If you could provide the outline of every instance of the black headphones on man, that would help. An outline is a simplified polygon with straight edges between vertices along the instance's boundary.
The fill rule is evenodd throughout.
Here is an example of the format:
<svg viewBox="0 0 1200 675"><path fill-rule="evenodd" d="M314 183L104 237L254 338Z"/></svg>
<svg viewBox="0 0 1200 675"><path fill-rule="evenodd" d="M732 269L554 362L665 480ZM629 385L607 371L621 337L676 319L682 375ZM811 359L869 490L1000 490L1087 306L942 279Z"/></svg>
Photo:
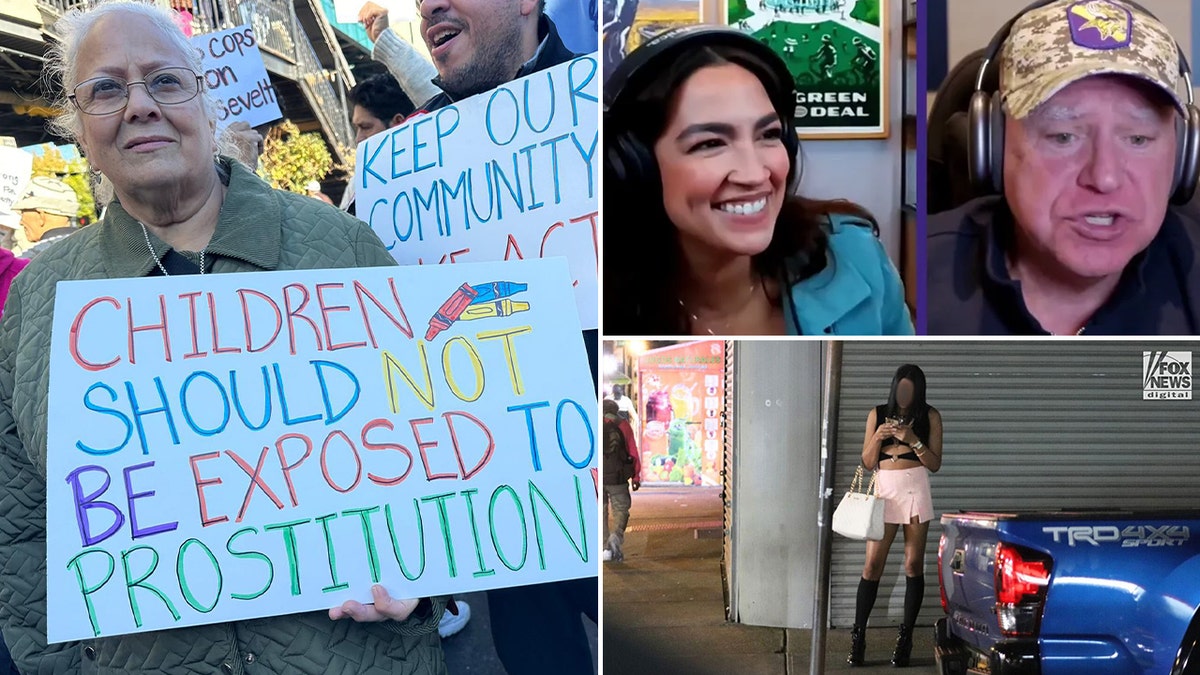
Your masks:
<svg viewBox="0 0 1200 675"><path fill-rule="evenodd" d="M611 177L621 182L619 187L634 187L657 181L657 166L652 149L647 146L619 121L624 115L635 114L627 109L638 94L673 62L686 52L699 47L732 46L753 54L767 65L777 86L766 88L773 105L779 113L783 127L782 138L789 155L790 163L788 193L793 193L800 180L799 143L794 117L795 98L794 80L783 59L766 45L748 34L724 26L704 25L692 25L667 30L644 42L621 61L604 83L604 113L606 178ZM606 183L606 192L615 187Z"/></svg>
<svg viewBox="0 0 1200 675"><path fill-rule="evenodd" d="M992 95L982 89L988 68L999 61L998 56L1015 23L1027 13L1059 0L1040 0L1028 6L1002 26L992 39L986 50L976 78L975 91L970 101L969 122L968 165L972 182L979 188L1002 194L1005 116L1001 97ZM1179 53L1179 75L1185 82L1187 94L1186 120L1179 120L1177 139L1178 148L1171 202L1180 205L1189 202L1200 178L1200 112L1194 104L1190 67L1182 50L1175 41L1175 46ZM1151 12L1135 2L1122 0L1123 4L1139 10L1157 20Z"/></svg>

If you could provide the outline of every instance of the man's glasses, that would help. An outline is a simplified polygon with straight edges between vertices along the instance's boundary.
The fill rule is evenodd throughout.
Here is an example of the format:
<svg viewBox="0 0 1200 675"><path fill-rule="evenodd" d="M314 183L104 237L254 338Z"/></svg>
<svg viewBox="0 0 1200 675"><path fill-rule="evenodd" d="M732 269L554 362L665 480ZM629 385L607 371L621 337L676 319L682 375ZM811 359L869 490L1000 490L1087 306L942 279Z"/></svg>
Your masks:
<svg viewBox="0 0 1200 675"><path fill-rule="evenodd" d="M119 77L103 76L90 79L78 84L68 98L82 113L92 115L103 115L115 113L125 109L129 100L129 88L134 85L145 86L148 95L159 104L168 105L181 104L194 98L199 94L201 77L189 68L181 67L168 67L149 73L143 80L131 82Z"/></svg>

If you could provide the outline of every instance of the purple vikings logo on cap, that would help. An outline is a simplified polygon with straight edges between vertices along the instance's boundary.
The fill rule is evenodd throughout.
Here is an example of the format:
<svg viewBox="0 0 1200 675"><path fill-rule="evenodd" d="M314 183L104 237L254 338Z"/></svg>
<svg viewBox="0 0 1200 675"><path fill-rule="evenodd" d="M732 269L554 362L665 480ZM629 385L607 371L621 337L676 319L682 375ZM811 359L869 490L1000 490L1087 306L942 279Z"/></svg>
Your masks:
<svg viewBox="0 0 1200 675"><path fill-rule="evenodd" d="M1073 42L1083 48L1101 50L1121 48L1130 45L1133 17L1129 10L1110 2L1102 0L1091 0L1073 4L1068 9L1068 18Z"/></svg>

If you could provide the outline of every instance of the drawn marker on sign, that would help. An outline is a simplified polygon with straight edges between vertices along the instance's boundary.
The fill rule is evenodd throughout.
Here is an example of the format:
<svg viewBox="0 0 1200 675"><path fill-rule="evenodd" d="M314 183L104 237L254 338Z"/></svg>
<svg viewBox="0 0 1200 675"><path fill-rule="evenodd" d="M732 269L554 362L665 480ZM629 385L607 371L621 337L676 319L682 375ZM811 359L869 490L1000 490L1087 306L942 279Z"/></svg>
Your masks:
<svg viewBox="0 0 1200 675"><path fill-rule="evenodd" d="M505 299L482 305L472 305L466 309L460 319L465 320L474 320L498 317L506 317L516 313L530 310L530 303Z"/></svg>
<svg viewBox="0 0 1200 675"><path fill-rule="evenodd" d="M431 341L441 332L447 329L456 321L466 308L475 298L477 294L472 287L464 283L445 301L430 320L429 328L425 336L426 342Z"/></svg>
<svg viewBox="0 0 1200 675"><path fill-rule="evenodd" d="M528 290L528 284L509 282L511 281L498 281L485 284L473 285L472 288L477 294L475 299L471 304L478 304L487 303L509 297L516 294Z"/></svg>

